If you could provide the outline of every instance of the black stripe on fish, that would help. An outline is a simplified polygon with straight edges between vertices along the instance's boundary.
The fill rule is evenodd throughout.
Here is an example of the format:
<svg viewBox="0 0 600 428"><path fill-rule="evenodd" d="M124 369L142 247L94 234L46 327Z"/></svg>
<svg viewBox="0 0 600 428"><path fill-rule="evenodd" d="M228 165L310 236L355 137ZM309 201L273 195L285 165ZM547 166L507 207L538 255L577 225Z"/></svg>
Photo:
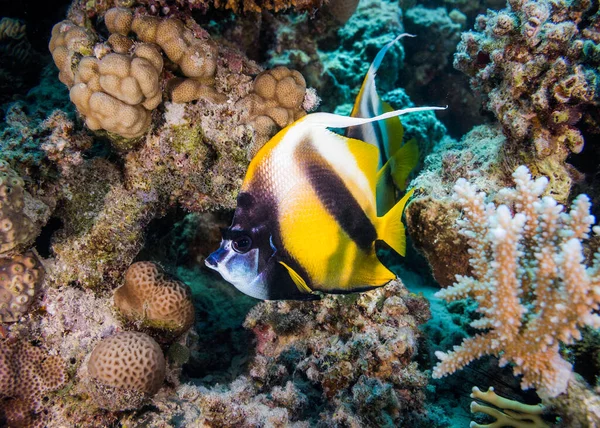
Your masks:
<svg viewBox="0 0 600 428"><path fill-rule="evenodd" d="M310 278L305 269L296 262L288 253L283 245L278 218L278 204L273 194L269 191L268 178L264 172L259 171L250 184L247 192L241 192L237 199L237 206L231 226L223 234L224 239L231 239L248 233L254 241L253 246L258 247L263 256L272 254L275 246L275 254L270 258L263 258L259 267L266 277L269 288L268 300L286 299L307 300L313 300L319 297L300 292L287 271L278 261L282 261L293 268L311 287Z"/></svg>
<svg viewBox="0 0 600 428"><path fill-rule="evenodd" d="M333 169L331 165L320 154L310 142L306 141L299 145L295 153L296 160L303 170L311 185L324 207L346 233L357 245L361 250L368 252L372 250L374 242L377 238L377 233L374 226L343 181Z"/></svg>

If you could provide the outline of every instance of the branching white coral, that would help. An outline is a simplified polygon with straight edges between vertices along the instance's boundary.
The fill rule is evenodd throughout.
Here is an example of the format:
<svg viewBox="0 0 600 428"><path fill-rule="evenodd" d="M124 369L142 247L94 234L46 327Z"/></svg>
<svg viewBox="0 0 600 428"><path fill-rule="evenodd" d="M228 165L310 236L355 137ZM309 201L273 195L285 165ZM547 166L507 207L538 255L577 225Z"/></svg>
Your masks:
<svg viewBox="0 0 600 428"><path fill-rule="evenodd" d="M481 318L472 323L473 327L486 331L468 339L448 353L436 352L440 361L434 369L433 376L439 378L456 371L484 355L494 355L500 358L500 365L513 364L515 375L522 375L522 389L536 387L541 394L553 397L565 392L572 366L559 355L559 343L569 344L581 338L579 329L584 326L600 327L600 317L593 312L600 306L600 254L596 254L592 267L585 267L582 240L587 239L594 219L590 214L590 201L586 195L580 195L574 201L568 214L552 197L541 197L548 183L546 178L532 179L527 168L521 165L514 173L515 188L505 189L498 195L505 205L485 204L486 193L479 192L466 179L458 179L453 197L463 206L464 218L458 222L462 234L467 237L470 248L472 276L458 276L454 285L435 294L448 301L471 298L477 301Z"/></svg>

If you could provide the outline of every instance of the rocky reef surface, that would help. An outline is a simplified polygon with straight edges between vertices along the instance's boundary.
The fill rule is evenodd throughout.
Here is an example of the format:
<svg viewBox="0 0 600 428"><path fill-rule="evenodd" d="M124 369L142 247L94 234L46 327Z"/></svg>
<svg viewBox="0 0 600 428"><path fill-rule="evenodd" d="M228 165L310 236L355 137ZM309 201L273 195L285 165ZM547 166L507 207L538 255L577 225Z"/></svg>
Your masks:
<svg viewBox="0 0 600 428"><path fill-rule="evenodd" d="M509 404L491 392L474 391L476 422L509 421L516 407L522 418L556 426L593 426L600 425L598 379L599 238L591 231L600 204L598 178L600 12L590 0L430 1L422 2L375 0L288 1L74 0L26 14L32 3L8 4L0 21L0 300L0 424L13 427L204 426L441 427L466 425L470 388L495 386L498 393L515 400ZM376 78L380 95L395 108L423 105L449 105L441 114L418 113L402 117L405 140L416 140L420 155L418 171L410 177L415 196L405 211L411 247L404 261L382 255L402 278L370 292L326 296L315 302L256 302L202 268L204 258L219 245L220 229L228 225L247 166L256 152L278 131L314 109L349 114L369 65L381 47L403 31L417 35L391 47ZM531 364L527 356L543 355Z"/></svg>

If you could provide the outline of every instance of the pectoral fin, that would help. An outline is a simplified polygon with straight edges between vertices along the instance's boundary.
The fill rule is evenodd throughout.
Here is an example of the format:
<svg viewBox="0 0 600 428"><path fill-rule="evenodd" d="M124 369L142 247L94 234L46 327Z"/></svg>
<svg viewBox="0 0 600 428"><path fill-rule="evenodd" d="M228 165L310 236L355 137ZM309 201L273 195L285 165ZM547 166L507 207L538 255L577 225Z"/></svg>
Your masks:
<svg viewBox="0 0 600 428"><path fill-rule="evenodd" d="M285 267L289 274L292 280L300 292L308 294L313 294L313 292L307 284L306 282L295 270L285 263L281 261L278 262Z"/></svg>

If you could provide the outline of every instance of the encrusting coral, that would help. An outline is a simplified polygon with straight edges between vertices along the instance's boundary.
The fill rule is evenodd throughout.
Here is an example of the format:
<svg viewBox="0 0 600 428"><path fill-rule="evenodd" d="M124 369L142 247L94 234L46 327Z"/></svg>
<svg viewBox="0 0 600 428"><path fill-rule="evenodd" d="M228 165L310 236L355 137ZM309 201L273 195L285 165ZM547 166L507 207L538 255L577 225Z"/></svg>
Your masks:
<svg viewBox="0 0 600 428"><path fill-rule="evenodd" d="M132 332L121 332L105 338L97 344L91 354L87 364L88 376L88 387L93 400L101 407L114 411L139 408L141 404L158 391L164 382L166 366L165 359L160 347L153 339L144 333Z"/></svg>
<svg viewBox="0 0 600 428"><path fill-rule="evenodd" d="M4 413L8 426L44 426L43 421L44 416L42 410L52 401L44 400L45 395L62 387L68 379L64 363L60 357L48 355L40 348L21 340L13 343L3 339L0 343L0 413Z"/></svg>
<svg viewBox="0 0 600 428"><path fill-rule="evenodd" d="M455 199L463 206L464 218L458 221L461 233L468 238L472 276L458 276L455 285L438 292L437 296L449 301L471 298L476 300L481 318L471 322L472 327L488 331L467 339L448 353L436 352L440 361L433 371L433 376L438 378L454 372L486 354L499 356L501 366L512 362L515 375L523 374L521 385L523 389L536 387L541 396L554 397L564 392L571 377L571 365L560 356L560 343L568 344L581 338L580 328L584 326L600 327L600 317L594 313L600 305L600 253L595 255L593 265L588 269L584 263L582 241L588 237L594 217L589 214L590 202L586 195L577 196L568 214L552 197L541 197L549 183L545 176L533 181L526 167L520 166L513 175L517 187L503 190L498 195L507 205L485 204L485 195L464 179L459 179L455 187Z"/></svg>
<svg viewBox="0 0 600 428"><path fill-rule="evenodd" d="M36 295L39 290L44 277L44 269L37 258L31 251L22 255L14 256L10 258L0 258L0 323L17 321L20 317L26 313Z"/></svg>
<svg viewBox="0 0 600 428"><path fill-rule="evenodd" d="M455 67L470 76L471 86L486 96L486 104L500 122L511 146L510 150L521 157L520 163L525 162L535 175L547 175L550 181L549 190L559 202L566 201L572 182L571 172L564 161L569 154L582 152L584 145L584 131L597 134L600 130L600 124L595 114L599 63L597 27L599 18L591 1L539 1L509 0L509 7L500 11L491 11L477 18L476 31L463 33L454 61Z"/></svg>
<svg viewBox="0 0 600 428"><path fill-rule="evenodd" d="M194 308L189 287L180 281L170 278L155 264L151 262L137 262L130 266L126 272L124 284L115 290L114 297L114 303L119 312L130 321L141 323L141 328L147 328L158 331L158 335L163 339L170 334L175 336L179 336L190 328L194 321Z"/></svg>
<svg viewBox="0 0 600 428"><path fill-rule="evenodd" d="M24 192L24 181L9 165L6 161L0 159L0 254L6 253L14 249L18 249L27 245L37 236L38 231L32 221L24 212L25 207Z"/></svg>

